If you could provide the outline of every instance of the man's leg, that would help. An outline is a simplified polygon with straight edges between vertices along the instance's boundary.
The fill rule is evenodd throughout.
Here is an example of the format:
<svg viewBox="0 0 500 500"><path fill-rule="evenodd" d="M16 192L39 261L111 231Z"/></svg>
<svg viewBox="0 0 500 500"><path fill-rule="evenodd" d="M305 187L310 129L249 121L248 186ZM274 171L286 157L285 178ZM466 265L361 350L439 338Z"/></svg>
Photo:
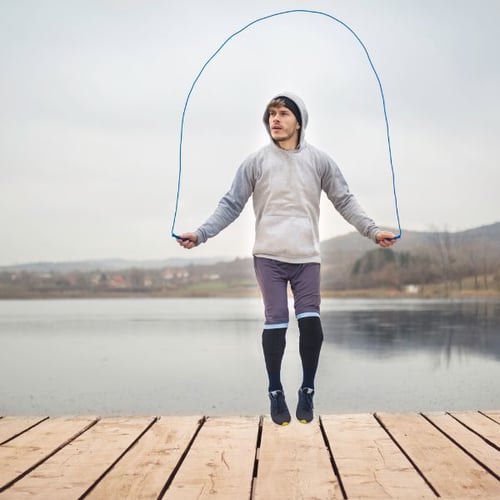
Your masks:
<svg viewBox="0 0 500 500"><path fill-rule="evenodd" d="M269 383L268 388L268 392L279 390L283 391L283 388L281 380L281 366L286 344L286 328L280 328L278 329L264 329L262 335L262 344L264 356Z"/></svg>
<svg viewBox="0 0 500 500"><path fill-rule="evenodd" d="M298 319L299 331L299 349L303 370L303 379L301 388L309 388L314 390L315 386L315 377L319 361L319 357L323 340L323 333L320 317L303 317Z"/></svg>
<svg viewBox="0 0 500 500"><path fill-rule="evenodd" d="M298 419L303 422L310 422L313 418L313 398L315 386L315 380L323 338L323 334L320 317L320 264L301 264L291 281L295 302L295 310L299 328L299 350L303 371L303 378L299 393L299 400L296 414Z"/></svg>
<svg viewBox="0 0 500 500"><path fill-rule="evenodd" d="M281 381L281 366L286 344L286 332L288 325L289 315L287 301L287 280L281 269L280 262L262 258L254 257L254 266L258 283L261 291L265 307L265 323L262 335L262 343L265 363L269 381L268 391L271 402L271 416L274 422L281 425L286 425L290 420L290 415L285 401L283 387Z"/></svg>

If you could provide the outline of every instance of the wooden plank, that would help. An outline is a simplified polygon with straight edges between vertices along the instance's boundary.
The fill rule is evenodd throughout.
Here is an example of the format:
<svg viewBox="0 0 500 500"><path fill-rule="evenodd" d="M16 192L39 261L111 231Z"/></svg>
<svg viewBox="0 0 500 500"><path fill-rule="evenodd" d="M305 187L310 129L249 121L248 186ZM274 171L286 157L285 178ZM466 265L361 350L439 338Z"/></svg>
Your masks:
<svg viewBox="0 0 500 500"><path fill-rule="evenodd" d="M154 420L150 417L133 417L129 418L106 418L101 420L46 461L11 487L8 491L8 500L27 497L34 498L52 498L60 500L79 498L107 470L146 428Z"/></svg>
<svg viewBox="0 0 500 500"><path fill-rule="evenodd" d="M259 417L211 417L205 422L178 472L166 492L164 499L185 500L210 498L225 499L241 499L250 497L259 421Z"/></svg>
<svg viewBox="0 0 500 500"><path fill-rule="evenodd" d="M500 411L494 411L490 410L488 411L484 411L480 412L482 413L499 424L500 424Z"/></svg>
<svg viewBox="0 0 500 500"><path fill-rule="evenodd" d="M320 417L326 433L335 462L348 498L417 498L436 497L433 492L409 461L372 415L367 414L357 415L336 415Z"/></svg>
<svg viewBox="0 0 500 500"><path fill-rule="evenodd" d="M383 424L438 493L441 497L449 497L468 498L500 495L500 483L484 469L421 416L416 414L397 414L377 413Z"/></svg>
<svg viewBox="0 0 500 500"><path fill-rule="evenodd" d="M498 447L500 447L500 425L477 412L472 412L450 412L450 414L472 430Z"/></svg>
<svg viewBox="0 0 500 500"><path fill-rule="evenodd" d="M137 499L157 499L170 475L181 458L200 423L201 417L161 417L136 444L97 485L86 498L93 499L122 499L126 498Z"/></svg>
<svg viewBox="0 0 500 500"><path fill-rule="evenodd" d="M48 417L15 417L9 416L11 417L2 417L0 420L0 445L32 427L46 419Z"/></svg>
<svg viewBox="0 0 500 500"><path fill-rule="evenodd" d="M482 439L462 425L462 424L447 414L442 413L438 414L434 413L427 413L426 416L430 420L443 431L478 460L496 474L500 474L500 453ZM492 425L500 428L496 423L490 421ZM479 415L482 419L488 420L485 416Z"/></svg>
<svg viewBox="0 0 500 500"><path fill-rule="evenodd" d="M0 489L4 487L24 473L47 458L59 448L83 431L96 420L90 417L70 417L64 418L48 419L0 447Z"/></svg>
<svg viewBox="0 0 500 500"><path fill-rule="evenodd" d="M308 424L303 424L293 421L290 425L283 427L275 424L266 416L263 422L262 438L258 458L258 471L254 486L254 500L284 500L304 498L311 499L324 499L343 498L340 486L334 473L328 450L324 441L317 418Z"/></svg>

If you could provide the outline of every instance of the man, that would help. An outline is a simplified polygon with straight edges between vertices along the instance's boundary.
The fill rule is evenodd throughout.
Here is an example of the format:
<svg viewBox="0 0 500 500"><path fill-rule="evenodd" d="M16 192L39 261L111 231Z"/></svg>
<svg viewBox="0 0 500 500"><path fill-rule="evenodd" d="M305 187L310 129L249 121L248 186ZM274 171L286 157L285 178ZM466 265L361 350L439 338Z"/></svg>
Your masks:
<svg viewBox="0 0 500 500"><path fill-rule="evenodd" d="M303 371L303 380L298 392L297 419L305 424L313 419L313 397L315 389L315 378L323 336L320 318L320 252L318 228L321 192L324 191L339 213L361 233L383 247L389 247L395 243L395 234L380 230L364 212L351 192L338 167L331 158L305 141L304 133L308 120L308 114L302 99L290 93L282 93L272 99L266 108L263 120L272 140L269 144L247 158L238 169L231 188L220 201L214 213L196 231L181 234L177 242L188 250L216 235L239 216L249 198L253 195L256 234L253 251L255 272L265 305L265 323L262 335L262 344L269 383L270 411L272 419L277 425L287 425L291 419L281 382L281 364L285 348L285 336L288 325L287 285L290 283L294 298L294 307L299 329L299 349Z"/></svg>

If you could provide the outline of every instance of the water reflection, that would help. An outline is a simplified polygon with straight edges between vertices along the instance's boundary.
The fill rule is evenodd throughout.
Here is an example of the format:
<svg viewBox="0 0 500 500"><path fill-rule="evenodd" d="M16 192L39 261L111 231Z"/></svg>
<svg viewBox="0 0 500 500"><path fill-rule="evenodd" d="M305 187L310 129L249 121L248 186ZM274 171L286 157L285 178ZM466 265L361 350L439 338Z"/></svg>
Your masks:
<svg viewBox="0 0 500 500"><path fill-rule="evenodd" d="M267 382L261 348L262 304L261 299L152 299L136 300L17 301L0 302L0 381L0 414L40 415L77 414L258 414L268 412ZM500 362L500 303L403 300L326 300L321 304L325 338L317 379L317 407L319 412L413 411L455 409L496 409L500 407ZM295 394L301 380L297 322L291 318L283 369L283 381L289 394Z"/></svg>
<svg viewBox="0 0 500 500"><path fill-rule="evenodd" d="M452 355L477 354L487 358L500 360L500 304L492 302L453 302L429 303L421 303L390 309L376 307L372 309L330 310L323 311L322 316L325 333L325 342L355 351L360 355L366 355L373 357L385 358L420 352L443 354L448 361Z"/></svg>

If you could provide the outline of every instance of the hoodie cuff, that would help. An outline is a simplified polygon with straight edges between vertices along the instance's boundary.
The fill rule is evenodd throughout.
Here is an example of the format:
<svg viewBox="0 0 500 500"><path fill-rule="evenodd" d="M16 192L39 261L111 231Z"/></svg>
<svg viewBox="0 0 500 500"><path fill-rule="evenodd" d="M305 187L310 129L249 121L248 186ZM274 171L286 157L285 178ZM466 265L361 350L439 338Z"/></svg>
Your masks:
<svg viewBox="0 0 500 500"><path fill-rule="evenodd" d="M197 237L197 245L202 244L200 243L205 243L207 240L206 232L200 229L196 229L195 233Z"/></svg>
<svg viewBox="0 0 500 500"><path fill-rule="evenodd" d="M372 229L371 229L368 236L374 243L378 244L378 242L376 238L376 235L381 231L380 228L376 227Z"/></svg>

